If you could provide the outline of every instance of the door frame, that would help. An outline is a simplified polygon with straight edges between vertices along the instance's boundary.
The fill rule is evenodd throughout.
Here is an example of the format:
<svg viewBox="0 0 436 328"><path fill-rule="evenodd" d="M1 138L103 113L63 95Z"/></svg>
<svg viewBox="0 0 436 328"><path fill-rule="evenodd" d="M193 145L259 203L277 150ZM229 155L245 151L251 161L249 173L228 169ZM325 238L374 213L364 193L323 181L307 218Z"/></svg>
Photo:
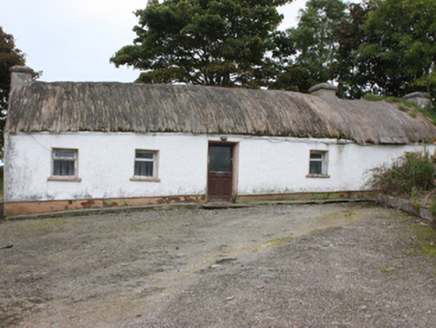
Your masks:
<svg viewBox="0 0 436 328"><path fill-rule="evenodd" d="M231 165L232 179L232 188L231 203L235 202L237 194L237 172L238 174L237 168L238 158L237 158L239 142L220 141L216 141L210 140L209 139L207 147L207 155L206 190L206 201L210 203L209 196L209 178L210 156L210 145L215 145L232 146L232 161Z"/></svg>

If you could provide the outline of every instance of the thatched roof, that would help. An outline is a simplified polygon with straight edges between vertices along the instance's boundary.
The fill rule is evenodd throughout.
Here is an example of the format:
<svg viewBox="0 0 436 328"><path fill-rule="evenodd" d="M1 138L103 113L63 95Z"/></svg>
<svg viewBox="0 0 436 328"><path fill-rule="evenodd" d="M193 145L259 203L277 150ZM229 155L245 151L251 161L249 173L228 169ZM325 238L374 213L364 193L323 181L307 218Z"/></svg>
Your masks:
<svg viewBox="0 0 436 328"><path fill-rule="evenodd" d="M273 90L250 90L238 88L227 88L196 86L109 83L84 83L62 82L50 83L34 82L26 86L15 88L11 96L6 132L10 133L47 131L57 133L76 131L149 132L184 132L198 134L230 134L330 138L342 138L352 140L362 144L369 143L405 144L432 140L436 135L436 128L424 117L420 114L415 118L399 110L396 105L383 102L370 102L363 100L347 101L334 98L323 99L317 96L292 92Z"/></svg>

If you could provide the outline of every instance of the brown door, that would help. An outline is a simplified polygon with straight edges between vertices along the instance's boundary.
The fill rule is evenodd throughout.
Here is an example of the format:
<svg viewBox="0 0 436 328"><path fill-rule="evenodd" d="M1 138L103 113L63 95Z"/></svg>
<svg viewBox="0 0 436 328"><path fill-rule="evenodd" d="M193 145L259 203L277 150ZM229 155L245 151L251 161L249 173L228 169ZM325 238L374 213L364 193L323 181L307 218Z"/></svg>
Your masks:
<svg viewBox="0 0 436 328"><path fill-rule="evenodd" d="M220 201L232 202L233 178L233 145L209 144L209 161L208 184L208 198L209 202Z"/></svg>

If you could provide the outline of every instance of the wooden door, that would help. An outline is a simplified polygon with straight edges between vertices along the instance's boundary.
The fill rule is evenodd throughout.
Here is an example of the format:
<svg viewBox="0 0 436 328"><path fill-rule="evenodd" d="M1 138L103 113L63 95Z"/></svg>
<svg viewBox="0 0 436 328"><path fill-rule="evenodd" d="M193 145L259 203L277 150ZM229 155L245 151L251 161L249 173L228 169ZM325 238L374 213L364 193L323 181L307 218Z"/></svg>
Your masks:
<svg viewBox="0 0 436 328"><path fill-rule="evenodd" d="M208 201L213 202L231 202L233 193L233 145L217 144L209 144L209 160L208 183Z"/></svg>

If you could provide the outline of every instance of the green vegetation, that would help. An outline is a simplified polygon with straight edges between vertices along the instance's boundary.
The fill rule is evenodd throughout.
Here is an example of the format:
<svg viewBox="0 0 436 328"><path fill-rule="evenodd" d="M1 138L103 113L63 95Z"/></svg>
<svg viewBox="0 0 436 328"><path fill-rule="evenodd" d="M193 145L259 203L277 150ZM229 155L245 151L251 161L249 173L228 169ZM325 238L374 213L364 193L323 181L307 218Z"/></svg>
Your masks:
<svg viewBox="0 0 436 328"><path fill-rule="evenodd" d="M55 217L42 220L36 220L32 219L15 221L13 225L9 226L9 228L13 234L30 237L31 236L45 235L45 234L56 231L60 231L65 228L66 223L68 222L66 218Z"/></svg>
<svg viewBox="0 0 436 328"><path fill-rule="evenodd" d="M415 110L416 111L412 111L408 114L413 118L416 118L417 116L417 111Z"/></svg>
<svg viewBox="0 0 436 328"><path fill-rule="evenodd" d="M422 113L422 114L430 119L435 126L436 124L436 108L432 107L420 108L414 103L406 101L397 97L390 96L388 97L377 95L370 93L366 93L363 98L368 101L385 101L391 103L398 103L402 104L397 106L401 111L408 112L411 117L416 118L418 112Z"/></svg>
<svg viewBox="0 0 436 328"><path fill-rule="evenodd" d="M392 103L396 102L401 103L408 107L418 108L416 104L411 102L408 102L397 97L391 96L386 97L386 96L377 95L372 93L368 93L364 95L363 98L364 99L368 101L385 101L389 103Z"/></svg>
<svg viewBox="0 0 436 328"><path fill-rule="evenodd" d="M431 227L419 224L412 224L412 228L414 236L414 240L420 245L421 250L423 253L433 257L436 256L436 230Z"/></svg>
<svg viewBox="0 0 436 328"><path fill-rule="evenodd" d="M338 80L341 93L352 98L359 98L368 91L381 95L401 96L414 91L426 91L435 94L436 76L434 71L436 43L434 42L436 5L434 0L373 0L349 5L349 14L342 20L341 27L336 32L338 47L336 74L332 76Z"/></svg>
<svg viewBox="0 0 436 328"><path fill-rule="evenodd" d="M137 35L133 45L127 45L121 49L109 60L117 66L126 65L142 70L137 83L159 83L182 82L190 84L216 85L229 87L233 86L258 87L265 84L274 74L275 63L268 53L275 57L274 51L283 38L277 28L284 17L277 12L277 7L285 4L291 0L226 0L222 1L208 0L166 0L162 2L151 0L145 9L135 11L140 23L133 28ZM281 53L285 48L281 46Z"/></svg>
<svg viewBox="0 0 436 328"><path fill-rule="evenodd" d="M319 200L326 199L328 198L328 194L326 193L313 193L309 195L309 199L314 200Z"/></svg>
<svg viewBox="0 0 436 328"><path fill-rule="evenodd" d="M414 91L426 91L436 97L436 44L433 39L436 32L436 2L432 0L374 0L348 4L343 0L309 0L301 11L297 27L282 31L277 29L283 17L276 9L293 0L149 0L146 8L135 12L140 22L133 28L137 35L132 44L123 47L109 60L117 66L127 65L141 71L136 83L162 83L179 82L230 87L237 86L257 88L264 87L305 92L317 83L332 81L338 83L338 95L346 98L359 98L369 92L379 95L400 97Z"/></svg>
<svg viewBox="0 0 436 328"><path fill-rule="evenodd" d="M393 163L390 167L384 166L373 169L372 185L375 189L380 190L388 194L409 197L415 197L420 193L431 190L434 186L434 182L433 177L435 172L435 168L431 158L428 153L415 153L411 152L405 154Z"/></svg>
<svg viewBox="0 0 436 328"><path fill-rule="evenodd" d="M13 66L18 65L25 65L25 57L21 50L16 48L14 39L13 35L4 32L0 25L0 149L2 149L4 140L3 139L3 130L5 125L9 94L10 92L11 74L9 69Z"/></svg>

